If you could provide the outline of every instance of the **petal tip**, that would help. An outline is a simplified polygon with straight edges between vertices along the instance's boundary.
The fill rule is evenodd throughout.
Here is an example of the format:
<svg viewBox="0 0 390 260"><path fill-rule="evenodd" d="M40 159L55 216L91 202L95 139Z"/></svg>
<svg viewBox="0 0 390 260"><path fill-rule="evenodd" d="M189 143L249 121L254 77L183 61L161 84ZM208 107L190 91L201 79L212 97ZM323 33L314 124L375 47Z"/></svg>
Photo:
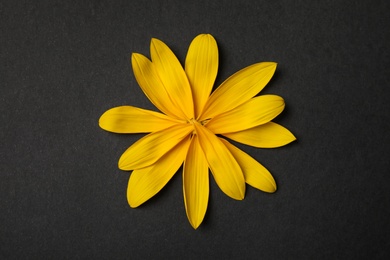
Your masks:
<svg viewBox="0 0 390 260"><path fill-rule="evenodd" d="M99 117L98 122L98 124L100 128L105 129L102 127L103 117L105 113L104 113Z"/></svg>
<svg viewBox="0 0 390 260"><path fill-rule="evenodd" d="M279 63L270 61L268 62L260 62L264 65L266 66L264 67L270 67L274 70L272 71L275 71L278 65L278 64Z"/></svg>
<svg viewBox="0 0 390 260"><path fill-rule="evenodd" d="M131 197L128 193L127 196L127 201L130 207L132 208L136 208L140 206L141 204L132 198L132 195Z"/></svg>
<svg viewBox="0 0 390 260"><path fill-rule="evenodd" d="M288 133L288 142L285 142L287 143L283 145L286 145L293 142L297 140L296 136L290 131L288 129L287 135Z"/></svg>
<svg viewBox="0 0 390 260"><path fill-rule="evenodd" d="M158 43L156 44L160 43L164 43L159 39L155 38L151 38L151 43L150 41L151 48L154 44Z"/></svg>
<svg viewBox="0 0 390 260"><path fill-rule="evenodd" d="M109 113L110 115L110 111L113 111L111 110L116 108L112 108L106 111L99 117L98 124L100 128L106 131L110 131L110 127L109 129L108 124L110 118Z"/></svg>
<svg viewBox="0 0 390 260"><path fill-rule="evenodd" d="M129 169L124 162L124 160L123 156L121 156L118 162L118 167L119 169L125 171L129 171L133 169Z"/></svg>
<svg viewBox="0 0 390 260"><path fill-rule="evenodd" d="M132 52L131 57L132 62L138 61L140 58L144 58L145 56L139 53L133 53Z"/></svg>
<svg viewBox="0 0 390 260"><path fill-rule="evenodd" d="M276 192L277 190L276 184L275 186L274 186L268 190L264 190L264 192L271 193L271 194Z"/></svg>
<svg viewBox="0 0 390 260"><path fill-rule="evenodd" d="M129 200L128 199L128 203L131 208L136 208L140 205L138 205L133 202Z"/></svg>
<svg viewBox="0 0 390 260"><path fill-rule="evenodd" d="M194 223L190 221L190 225L192 226L194 230L197 230L201 223L202 222L196 223Z"/></svg>
<svg viewBox="0 0 390 260"><path fill-rule="evenodd" d="M245 189L246 191L245 186L244 184L244 188L242 192L239 193L241 194L234 194L234 196L229 196L232 198L239 201L244 200L245 196Z"/></svg>
<svg viewBox="0 0 390 260"><path fill-rule="evenodd" d="M204 34L200 34L196 37L206 37L211 39L215 39L214 38L211 34L207 33L202 33Z"/></svg>

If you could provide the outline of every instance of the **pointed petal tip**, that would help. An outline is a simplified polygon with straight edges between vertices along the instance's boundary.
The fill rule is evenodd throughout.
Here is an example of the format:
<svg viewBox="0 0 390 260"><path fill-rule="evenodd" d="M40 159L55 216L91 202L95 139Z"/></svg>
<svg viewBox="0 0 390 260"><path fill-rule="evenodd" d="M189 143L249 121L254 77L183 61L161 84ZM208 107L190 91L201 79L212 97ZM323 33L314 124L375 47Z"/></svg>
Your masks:
<svg viewBox="0 0 390 260"><path fill-rule="evenodd" d="M124 157L123 155L125 154L122 154L118 162L118 168L123 171L130 171L135 169L132 169L126 166L125 162L124 164L125 159L124 161Z"/></svg>
<svg viewBox="0 0 390 260"><path fill-rule="evenodd" d="M271 65L270 66L274 68L275 71L278 65L278 63L274 62L267 62Z"/></svg>
<svg viewBox="0 0 390 260"><path fill-rule="evenodd" d="M234 194L234 196L229 195L229 197L231 197L233 199L240 201L245 199L245 196L246 188L244 184L244 188L242 192L243 193L238 194Z"/></svg>
<svg viewBox="0 0 390 260"><path fill-rule="evenodd" d="M273 71L275 71L278 65L278 63L276 62L269 61L267 62L259 62L263 64L263 65L267 65L264 67L269 67L273 68Z"/></svg>
<svg viewBox="0 0 390 260"><path fill-rule="evenodd" d="M133 69L134 72L134 68L140 61L140 57L141 59L143 55L138 53L132 53L131 56L131 62Z"/></svg>
<svg viewBox="0 0 390 260"><path fill-rule="evenodd" d="M152 46L157 43L162 43L165 45L165 43L163 43L164 42L159 39L152 37L154 38L151 38L150 46L151 45Z"/></svg>
<svg viewBox="0 0 390 260"><path fill-rule="evenodd" d="M279 146L276 147L279 147L284 146L293 142L297 140L297 137L290 131L286 128L287 131L286 132L288 139L285 140L287 141L283 144Z"/></svg>
<svg viewBox="0 0 390 260"><path fill-rule="evenodd" d="M292 141L293 141L297 140L297 137L290 131L289 131L291 135Z"/></svg>
<svg viewBox="0 0 390 260"><path fill-rule="evenodd" d="M272 184L272 187L267 188L269 189L261 189L261 191L272 194L273 192L274 194L277 190L277 187L275 183L273 186Z"/></svg>
<svg viewBox="0 0 390 260"><path fill-rule="evenodd" d="M145 56L139 53L135 53L135 52L131 54L131 59L133 62L142 57L143 57Z"/></svg>
<svg viewBox="0 0 390 260"><path fill-rule="evenodd" d="M136 200L132 195L131 197L128 189L127 194L127 199L128 205L132 208L136 208L143 204L144 200L143 202L139 200Z"/></svg>
<svg viewBox="0 0 390 260"><path fill-rule="evenodd" d="M131 208L136 208L141 205L138 205L134 202L128 198L128 203Z"/></svg>
<svg viewBox="0 0 390 260"><path fill-rule="evenodd" d="M236 199L236 200L240 200L238 201L244 200L246 193L246 185L245 180L243 184L243 189L241 190L239 195Z"/></svg>
<svg viewBox="0 0 390 260"><path fill-rule="evenodd" d="M197 230L200 225L200 224L195 225L191 223L190 223L194 230Z"/></svg>
<svg viewBox="0 0 390 260"><path fill-rule="evenodd" d="M236 200L244 200L245 196L245 194L243 194Z"/></svg>
<svg viewBox="0 0 390 260"><path fill-rule="evenodd" d="M188 221L194 230L197 230L199 226L200 226L203 221L204 218L198 219L196 217L194 218L190 217L190 214L189 216L187 211L186 214L187 212L187 217Z"/></svg>
<svg viewBox="0 0 390 260"><path fill-rule="evenodd" d="M194 222L189 219L188 220L191 226L194 230L197 230L200 225L202 222L203 221L198 222L200 221Z"/></svg>
<svg viewBox="0 0 390 260"><path fill-rule="evenodd" d="M169 48L163 41L157 38L151 38L150 45L150 50L152 50L154 48L158 48L159 46L163 46Z"/></svg>
<svg viewBox="0 0 390 260"><path fill-rule="evenodd" d="M244 200L245 196L234 197L230 196L229 197L235 200L240 201Z"/></svg>
<svg viewBox="0 0 390 260"><path fill-rule="evenodd" d="M125 171L129 171L131 169L128 169L125 167L124 166L122 162L121 163L121 159L118 163L118 168L121 170Z"/></svg>

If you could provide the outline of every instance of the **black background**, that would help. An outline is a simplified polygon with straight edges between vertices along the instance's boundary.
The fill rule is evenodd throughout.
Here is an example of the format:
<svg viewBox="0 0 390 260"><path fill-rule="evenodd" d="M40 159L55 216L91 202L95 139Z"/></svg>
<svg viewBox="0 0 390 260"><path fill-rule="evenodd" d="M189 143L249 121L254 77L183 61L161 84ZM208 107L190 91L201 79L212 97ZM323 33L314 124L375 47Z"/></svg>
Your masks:
<svg viewBox="0 0 390 260"><path fill-rule="evenodd" d="M390 1L306 1L20 1L0 1L0 8L0 141L0 258L72 258L139 259L143 258L292 259L384 259L390 256L389 204L390 106L390 75L389 71ZM191 39L201 33L210 33L217 39L220 52L220 67L216 85L241 68L262 61L278 61L277 73L263 92L281 95L286 100L286 110L275 120L295 133L299 141L279 149L260 149L239 145L269 169L277 181L278 191L274 194L266 194L248 186L245 201L235 201L223 194L212 179L209 205L205 220L198 230L193 230L187 220L183 203L181 170L158 195L138 209L131 209L126 202L126 190L129 173L118 170L117 162L122 152L143 135L119 135L106 132L98 128L98 117L109 108L125 105L154 109L135 82L130 63L130 54L135 51L148 56L151 37L159 38L169 45L183 63Z"/></svg>

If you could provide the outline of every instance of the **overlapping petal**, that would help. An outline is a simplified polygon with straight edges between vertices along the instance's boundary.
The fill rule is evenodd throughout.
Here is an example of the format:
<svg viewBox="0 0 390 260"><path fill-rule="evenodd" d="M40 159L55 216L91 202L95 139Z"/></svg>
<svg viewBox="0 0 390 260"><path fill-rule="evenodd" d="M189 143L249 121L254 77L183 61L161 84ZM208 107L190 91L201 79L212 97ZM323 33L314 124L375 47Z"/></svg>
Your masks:
<svg viewBox="0 0 390 260"><path fill-rule="evenodd" d="M209 34L201 34L194 39L191 44L188 51L185 62L185 71L191 86L194 102L195 115L196 119L200 115L213 87L218 69L218 48L215 39Z"/></svg>
<svg viewBox="0 0 390 260"><path fill-rule="evenodd" d="M271 79L276 69L277 64L273 62L262 62L247 67L234 74L221 84L212 94L206 104L200 119L203 120L211 118L230 110L246 102L262 90Z"/></svg>
<svg viewBox="0 0 390 260"><path fill-rule="evenodd" d="M184 114L175 104L171 99L164 85L161 81L158 74L154 64L150 60L144 56L140 54L134 53L132 56L132 66L135 77L139 85L145 94L154 105L161 111L167 115L173 118L184 118Z"/></svg>
<svg viewBox="0 0 390 260"><path fill-rule="evenodd" d="M231 139L241 143L260 148L274 148L278 147L283 146L297 139L289 130L282 126L276 123L272 122L267 123L250 129L232 133L224 133L223 135Z"/></svg>
<svg viewBox="0 0 390 260"><path fill-rule="evenodd" d="M247 129L269 122L282 112L285 106L284 99L276 95L263 95L258 97L253 98L247 102L239 106L234 109L219 115L211 119L207 124L207 128L216 134L221 134L226 133L235 132Z"/></svg>
<svg viewBox="0 0 390 260"><path fill-rule="evenodd" d="M272 193L276 191L276 185L275 181L273 177L267 169L254 159L250 156L244 152L228 142L228 141L221 138L222 141L232 154L240 165L244 175L246 183L247 183L253 187L266 192Z"/></svg>
<svg viewBox="0 0 390 260"><path fill-rule="evenodd" d="M192 95L190 86L187 77L183 68L178 60L174 54L165 43L157 39L152 39L150 48L151 52L151 57L152 61L155 66L160 79L174 104L181 110L185 117L183 118L188 120L194 118L194 108Z"/></svg>
<svg viewBox="0 0 390 260"><path fill-rule="evenodd" d="M185 208L188 219L191 224L195 229L202 223L207 209L209 196L209 178L208 163L200 146L197 135L194 135L193 139L189 148L187 156L184 163L183 174L183 191Z"/></svg>
<svg viewBox="0 0 390 260"><path fill-rule="evenodd" d="M116 133L145 133L159 131L167 128L182 122L182 121L173 119L161 113L156 112L135 107L131 106L120 106L108 110L100 117L99 122L99 126L104 130Z"/></svg>
<svg viewBox="0 0 390 260"><path fill-rule="evenodd" d="M216 182L222 191L231 198L238 200L242 200L245 195L245 180L241 168L235 159L223 143L219 139L216 135L209 130L198 123L194 123L195 129L198 136L200 145L206 157L210 169Z"/></svg>
<svg viewBox="0 0 390 260"><path fill-rule="evenodd" d="M188 135L193 131L193 127L189 124L178 124L174 126L163 130L158 132L154 132L145 136L136 142L125 151L120 158L118 165L120 169L125 170L131 170L143 168L151 165L154 163L174 147Z"/></svg>
<svg viewBox="0 0 390 260"><path fill-rule="evenodd" d="M127 191L127 199L130 206L134 208L139 206L159 192L173 176L182 164L186 156L190 142L190 138L186 138L168 152L155 163L153 165L140 169L134 170L130 176Z"/></svg>

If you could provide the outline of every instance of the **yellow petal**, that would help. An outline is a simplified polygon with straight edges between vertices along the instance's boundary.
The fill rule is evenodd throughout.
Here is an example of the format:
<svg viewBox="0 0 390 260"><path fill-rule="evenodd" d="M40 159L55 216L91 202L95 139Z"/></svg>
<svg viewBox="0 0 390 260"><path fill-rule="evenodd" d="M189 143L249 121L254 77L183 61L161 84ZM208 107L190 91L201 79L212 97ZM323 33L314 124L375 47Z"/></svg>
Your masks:
<svg viewBox="0 0 390 260"><path fill-rule="evenodd" d="M197 123L194 123L195 129L198 136L200 145L206 157L209 166L216 182L220 188L225 194L234 199L241 200L245 197L245 180L241 168L235 159L223 143L211 131Z"/></svg>
<svg viewBox="0 0 390 260"><path fill-rule="evenodd" d="M278 147L283 146L297 139L289 130L280 125L273 122L268 122L268 123L249 129L238 132L232 133L228 133L222 134L231 139L241 143L256 147L263 148L274 148Z"/></svg>
<svg viewBox="0 0 390 260"><path fill-rule="evenodd" d="M189 148L187 156L184 163L183 174L183 191L185 208L188 219L193 228L196 229L203 221L207 208L209 196L209 183L208 166L207 161L199 144L197 135L194 135L193 139Z"/></svg>
<svg viewBox="0 0 390 260"><path fill-rule="evenodd" d="M217 134L235 132L251 128L269 122L282 112L285 106L284 100L280 97L275 95L264 95L257 97L253 98L247 102L236 108L232 110L219 115L212 119L207 123L207 127L213 132Z"/></svg>
<svg viewBox="0 0 390 260"><path fill-rule="evenodd" d="M190 138L186 138L152 165L141 169L134 170L130 176L127 191L127 199L130 206L134 208L137 207L152 197L160 191L173 176L177 171L183 162L187 153L190 142Z"/></svg>
<svg viewBox="0 0 390 260"><path fill-rule="evenodd" d="M125 151L119 160L118 165L120 169L125 170L132 170L141 168L149 166L154 163L186 137L189 134L194 130L191 124L178 124L174 126L163 130L158 132L154 132L145 136L136 142Z"/></svg>
<svg viewBox="0 0 390 260"><path fill-rule="evenodd" d="M149 99L159 110L173 118L179 118L182 113L180 109L177 108L175 104L173 104L169 96L167 91L164 86L159 77L156 69L152 62L147 58L141 54L134 53L132 56L132 66L135 77L139 85L145 94Z"/></svg>
<svg viewBox="0 0 390 260"><path fill-rule="evenodd" d="M163 114L156 112L135 107L129 106L120 106L108 110L100 117L99 122L99 126L103 129L107 131L118 133L143 133L159 131L172 126L181 122L179 120L175 120Z"/></svg>
<svg viewBox="0 0 390 260"><path fill-rule="evenodd" d="M217 88L212 94L206 104L200 120L212 118L219 114L226 112L246 102L262 90L272 77L276 69L277 64L273 62L262 62L247 67L239 71L230 77Z"/></svg>
<svg viewBox="0 0 390 260"><path fill-rule="evenodd" d="M200 34L192 41L187 54L185 64L185 70L191 86L194 101L195 115L196 117L200 115L203 108L211 92L218 70L218 48L215 39L209 34Z"/></svg>
<svg viewBox="0 0 390 260"><path fill-rule="evenodd" d="M250 156L225 140L221 139L240 165L244 175L246 183L247 183L253 187L266 192L272 193L276 191L276 185L275 181L273 177L267 169Z"/></svg>
<svg viewBox="0 0 390 260"><path fill-rule="evenodd" d="M172 101L182 112L187 120L194 118L194 109L192 95L190 86L186 75L183 68L178 60L174 54L165 43L157 39L152 39L151 44L151 55L152 61L155 66L162 83L164 84L166 90Z"/></svg>

